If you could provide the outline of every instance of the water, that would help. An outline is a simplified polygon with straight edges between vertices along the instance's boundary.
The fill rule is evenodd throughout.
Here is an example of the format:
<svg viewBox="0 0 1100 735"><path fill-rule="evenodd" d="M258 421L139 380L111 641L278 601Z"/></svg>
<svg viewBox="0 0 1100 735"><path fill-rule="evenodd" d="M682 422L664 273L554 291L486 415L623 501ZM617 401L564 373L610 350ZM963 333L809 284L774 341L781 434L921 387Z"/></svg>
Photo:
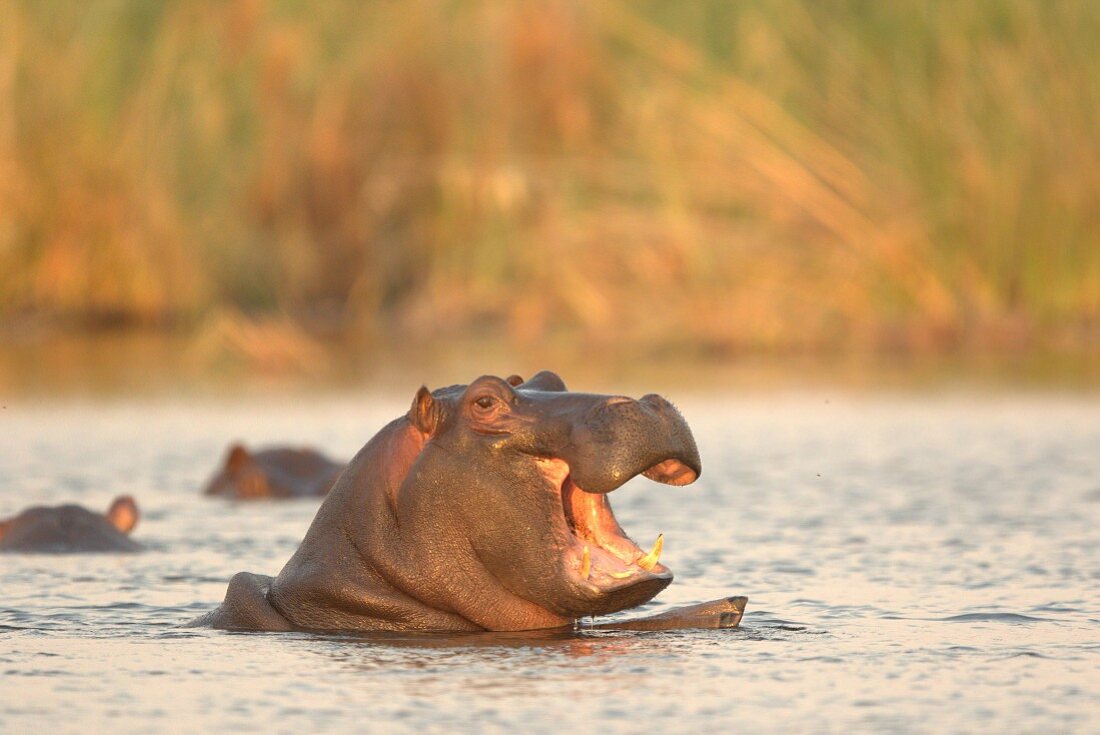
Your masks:
<svg viewBox="0 0 1100 735"><path fill-rule="evenodd" d="M611 496L620 521L643 546L665 532L665 560L678 578L646 611L741 593L751 598L741 630L662 633L594 633L566 636L490 635L364 639L299 634L239 634L177 627L219 601L233 572L276 573L295 548L316 510L316 502L234 504L197 494L230 440L298 441L347 457L407 403L352 396L233 404L7 405L0 414L0 518L30 504L75 500L102 510L117 493L135 494L145 513L134 535L149 551L137 556L0 556L0 731L331 731L688 732L726 726L756 732L833 732L852 729L898 732L1085 732L1093 729L1100 712L1100 404L1096 397L878 398L816 395L679 401L700 444L705 470L698 484L676 489L637 479Z"/></svg>

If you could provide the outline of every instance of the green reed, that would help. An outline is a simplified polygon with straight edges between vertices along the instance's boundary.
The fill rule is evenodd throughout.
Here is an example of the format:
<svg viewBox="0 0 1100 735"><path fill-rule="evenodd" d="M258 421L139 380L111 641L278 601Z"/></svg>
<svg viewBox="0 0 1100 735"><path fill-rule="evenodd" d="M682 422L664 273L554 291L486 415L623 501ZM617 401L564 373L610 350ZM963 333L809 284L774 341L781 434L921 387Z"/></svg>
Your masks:
<svg viewBox="0 0 1100 735"><path fill-rule="evenodd" d="M928 1L583 2L576 0L332 3L236 1L67 3L0 0L0 315L13 323L197 329L228 309L259 318L290 319L304 330L364 335L399 334L416 343L458 334L521 343L561 338L656 345L669 350L953 349L964 346L1096 345L1100 318L1100 6L1090 2Z"/></svg>

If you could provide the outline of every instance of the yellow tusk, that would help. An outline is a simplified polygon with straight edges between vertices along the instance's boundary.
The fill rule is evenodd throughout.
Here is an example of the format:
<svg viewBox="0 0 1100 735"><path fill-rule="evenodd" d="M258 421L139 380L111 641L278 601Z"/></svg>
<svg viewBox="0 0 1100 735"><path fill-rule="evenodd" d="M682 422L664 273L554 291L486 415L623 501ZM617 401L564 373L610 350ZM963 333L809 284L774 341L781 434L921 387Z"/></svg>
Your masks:
<svg viewBox="0 0 1100 735"><path fill-rule="evenodd" d="M586 545L584 548L581 562L580 573L582 579L587 580L590 574L591 566L589 547Z"/></svg>
<svg viewBox="0 0 1100 735"><path fill-rule="evenodd" d="M663 534L659 534L657 539L651 552L637 560L636 564L647 571L651 571L657 563L663 547Z"/></svg>

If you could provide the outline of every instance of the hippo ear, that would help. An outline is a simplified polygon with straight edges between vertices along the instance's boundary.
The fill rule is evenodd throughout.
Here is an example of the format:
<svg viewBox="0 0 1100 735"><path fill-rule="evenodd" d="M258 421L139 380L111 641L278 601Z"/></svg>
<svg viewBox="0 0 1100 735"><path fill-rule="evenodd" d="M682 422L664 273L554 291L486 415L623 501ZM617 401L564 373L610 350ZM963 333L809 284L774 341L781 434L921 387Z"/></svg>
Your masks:
<svg viewBox="0 0 1100 735"><path fill-rule="evenodd" d="M117 497L112 503L106 514L107 520L122 533L129 534L137 524L139 513L136 503L131 496L126 495Z"/></svg>
<svg viewBox="0 0 1100 735"><path fill-rule="evenodd" d="M422 433L428 436L433 435L438 427L441 415L441 410L439 405L432 396L430 391L423 384L417 392L412 403L408 416L411 423Z"/></svg>
<svg viewBox="0 0 1100 735"><path fill-rule="evenodd" d="M544 370L539 372L523 384L523 387L537 390L563 392L567 391L564 381L556 374L548 370Z"/></svg>
<svg viewBox="0 0 1100 735"><path fill-rule="evenodd" d="M524 383L524 379L518 375L514 374L505 379L510 386L515 387L520 385Z"/></svg>
<svg viewBox="0 0 1100 735"><path fill-rule="evenodd" d="M226 470L232 473L241 469L252 461L252 456L244 446L239 443L234 443L229 450L226 461Z"/></svg>

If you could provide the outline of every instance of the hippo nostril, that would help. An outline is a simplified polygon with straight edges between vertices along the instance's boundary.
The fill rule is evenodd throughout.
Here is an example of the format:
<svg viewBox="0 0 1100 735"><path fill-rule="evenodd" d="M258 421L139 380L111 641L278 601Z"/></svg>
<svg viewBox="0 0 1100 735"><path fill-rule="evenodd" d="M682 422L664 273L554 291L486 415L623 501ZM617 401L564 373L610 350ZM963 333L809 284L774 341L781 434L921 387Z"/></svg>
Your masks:
<svg viewBox="0 0 1100 735"><path fill-rule="evenodd" d="M608 406L624 403L632 403L633 399L627 397L617 396L608 399L604 404Z"/></svg>

